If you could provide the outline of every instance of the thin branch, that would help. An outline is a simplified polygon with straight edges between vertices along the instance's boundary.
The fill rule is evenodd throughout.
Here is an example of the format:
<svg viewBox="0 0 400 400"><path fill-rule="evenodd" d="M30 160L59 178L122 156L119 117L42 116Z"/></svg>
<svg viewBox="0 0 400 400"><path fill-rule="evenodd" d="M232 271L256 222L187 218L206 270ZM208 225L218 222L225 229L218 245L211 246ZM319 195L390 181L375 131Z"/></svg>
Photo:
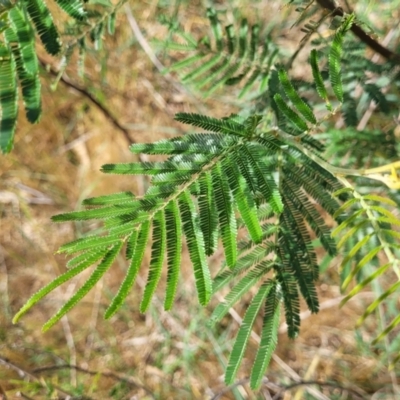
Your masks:
<svg viewBox="0 0 400 400"><path fill-rule="evenodd" d="M400 63L400 55L393 52L389 49L385 47L378 42L370 36L357 24L353 24L350 30L363 42L377 53L378 53L388 60L393 60L397 62L395 63ZM320 6L333 12L332 15L335 16L343 16L344 12L342 8L337 6L333 0L317 0L317 2Z"/></svg>
<svg viewBox="0 0 400 400"><path fill-rule="evenodd" d="M118 130L122 132L125 138L129 145L136 142L130 137L129 130L124 127L113 115L110 110L106 107L93 95L84 87L78 84L63 74L60 78L60 80L64 85L73 89L81 94L93 103ZM58 72L50 66L43 60L39 58L39 61L43 68L49 70L50 74L57 77L58 76Z"/></svg>

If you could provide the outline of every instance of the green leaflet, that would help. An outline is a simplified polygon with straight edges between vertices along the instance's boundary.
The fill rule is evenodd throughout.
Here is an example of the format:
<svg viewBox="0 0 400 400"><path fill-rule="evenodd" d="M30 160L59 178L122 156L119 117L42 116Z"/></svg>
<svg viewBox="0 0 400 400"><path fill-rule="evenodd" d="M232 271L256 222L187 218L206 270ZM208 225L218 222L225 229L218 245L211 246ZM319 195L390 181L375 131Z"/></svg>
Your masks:
<svg viewBox="0 0 400 400"><path fill-rule="evenodd" d="M120 286L118 292L107 309L105 313L105 318L108 319L121 307L133 285L140 267L141 266L149 236L150 228L150 222L146 222L141 225L137 240L135 246L129 266L124 279Z"/></svg>
<svg viewBox="0 0 400 400"><path fill-rule="evenodd" d="M95 269L89 278L81 288L60 308L58 312L43 325L43 331L47 331L49 329L57 322L80 301L95 285L107 271L111 266L122 247L123 243L122 241L115 245L109 250L100 263Z"/></svg>
<svg viewBox="0 0 400 400"><path fill-rule="evenodd" d="M18 99L17 83L15 77L16 69L14 59L9 49L0 42L0 108L1 112L0 125L0 148L3 153L7 153L11 151L13 145L13 141L18 111L18 107L17 103Z"/></svg>
<svg viewBox="0 0 400 400"><path fill-rule="evenodd" d="M320 214L301 189L300 185L296 182L293 175L299 176L302 172L294 171L292 176L292 174L287 167L283 168L285 178L284 182L285 186L285 190L288 194L288 196L296 209L300 211L303 216L313 230L320 239L321 243L329 254L333 256L337 254L336 244L330 234L330 230L326 225ZM318 190L323 191L322 186ZM304 189L308 189L307 185Z"/></svg>
<svg viewBox="0 0 400 400"><path fill-rule="evenodd" d="M286 264L286 271L292 273L309 308L312 313L317 313L319 309L319 304L314 280L318 277L318 266L316 256L312 248L311 241L300 213L297 213L289 199L285 197L285 207L281 217L282 227L279 242Z"/></svg>
<svg viewBox="0 0 400 400"><path fill-rule="evenodd" d="M92 257L87 257L83 259L73 261L73 267L63 274L59 276L47 285L41 289L33 295L28 300L13 318L13 323L17 323L20 318L31 308L44 297L56 288L69 280L94 264L98 259L105 257L107 250L104 251L99 251Z"/></svg>
<svg viewBox="0 0 400 400"><path fill-rule="evenodd" d="M335 36L332 44L330 49L329 58L329 75L332 88L339 102L343 103L343 90L341 76L341 57L343 49L343 39L345 34L347 30L349 30L355 18L356 17L352 14L344 18L344 20L341 26L338 30Z"/></svg>
<svg viewBox="0 0 400 400"><path fill-rule="evenodd" d="M179 212L178 204L175 201L171 201L165 209L165 213L167 236L167 262L168 266L167 281L166 293L164 305L164 310L170 310L172 307L177 288L179 276L179 270L181 262L182 238L182 224Z"/></svg>
<svg viewBox="0 0 400 400"><path fill-rule="evenodd" d="M61 48L61 42L57 30L55 26L51 15L45 3L41 0L22 0L25 5L29 15L44 46L47 52L52 55L56 55L60 52Z"/></svg>
<svg viewBox="0 0 400 400"><path fill-rule="evenodd" d="M310 54L310 63L312 70L312 72L317 91L320 97L325 101L327 110L329 111L333 110L329 100L327 92L324 83L318 64L318 55L317 50L313 49Z"/></svg>
<svg viewBox="0 0 400 400"><path fill-rule="evenodd" d="M263 265L260 267L256 268L251 271L246 275L236 284L225 298L223 302L218 305L211 316L210 320L210 324L214 325L218 322L228 313L230 309L236 302L242 298L244 294L248 292L268 271Z"/></svg>
<svg viewBox="0 0 400 400"><path fill-rule="evenodd" d="M216 47L219 52L223 49L222 32L222 28L217 17L215 9L211 8L207 8L207 17L209 18L214 37L216 41Z"/></svg>
<svg viewBox="0 0 400 400"><path fill-rule="evenodd" d="M289 107L287 105L280 94L278 93L274 95L274 100L279 109L288 119L290 121L301 131L303 132L308 131L308 126L306 122L295 112Z"/></svg>
<svg viewBox="0 0 400 400"><path fill-rule="evenodd" d="M400 324L400 315L396 316L391 322L384 330L372 343L374 345L379 341L386 337L394 328Z"/></svg>
<svg viewBox="0 0 400 400"><path fill-rule="evenodd" d="M246 130L244 125L237 122L231 119L222 119L222 120L202 115L185 113L179 113L175 115L175 119L180 122L202 128L216 133L231 134L231 135L244 136Z"/></svg>
<svg viewBox="0 0 400 400"><path fill-rule="evenodd" d="M400 289L400 281L398 281L387 290L380 296L369 306L367 308L363 314L359 319L357 322L357 327L359 327L370 314L375 311L375 310L386 298ZM344 302L343 303L347 300L346 298L342 300ZM383 265L382 268L384 267Z"/></svg>
<svg viewBox="0 0 400 400"><path fill-rule="evenodd" d="M183 230L185 234L190 257L194 268L195 280L199 301L201 305L206 305L209 301L212 290L212 284L209 270L207 266L203 235L201 231L198 217L195 211L195 207L190 195L186 190L179 198L179 206L183 224Z"/></svg>
<svg viewBox="0 0 400 400"><path fill-rule="evenodd" d="M382 250L382 246L379 246L374 248L365 255L351 272L352 273L348 274L346 278L342 284L341 288L343 291L346 290L351 282L355 277L367 263L368 263ZM347 261L343 260L343 261L340 268L343 268L353 255L346 260ZM358 285L356 286L361 286L357 289L360 289L367 283L365 279L362 286ZM391 264L390 262L389 265ZM356 291L355 294L357 293Z"/></svg>
<svg viewBox="0 0 400 400"><path fill-rule="evenodd" d="M296 108L305 119L313 124L318 123L312 110L301 98L291 83L285 70L281 69L278 72L279 79L282 86L287 96Z"/></svg>
<svg viewBox="0 0 400 400"><path fill-rule="evenodd" d="M11 25L5 32L5 36L15 55L16 60L20 62L21 68L27 76L34 76L38 74L38 65L35 48L35 37L23 11L16 6L9 11L9 18Z"/></svg>
<svg viewBox="0 0 400 400"><path fill-rule="evenodd" d="M83 251L91 249L95 250L103 247L107 247L111 245L114 245L121 240L120 239L119 235L114 235L110 236L106 236L102 237L96 236L91 236L82 238L66 244L60 247L58 251L60 253L64 252L68 254L71 254L76 252Z"/></svg>
<svg viewBox="0 0 400 400"><path fill-rule="evenodd" d="M242 149L244 149L247 156L247 161L251 166L253 168L255 177L259 186L259 189L265 198L266 202L270 203L272 208L276 213L280 213L283 209L283 205L280 193L275 181L272 176L272 172L264 162L260 159L259 154L256 149L251 146L246 146Z"/></svg>
<svg viewBox="0 0 400 400"><path fill-rule="evenodd" d="M151 259L150 264L148 277L142 301L140 305L140 310L143 314L148 309L151 299L154 294L156 288L161 277L162 266L166 250L166 225L165 216L163 210L159 210L156 214L153 220L153 239Z"/></svg>
<svg viewBox="0 0 400 400"><path fill-rule="evenodd" d="M248 188L245 179L241 174L236 164L228 159L226 163L223 164L224 175L226 175L238 209L252 239L255 243L259 243L262 238L262 230L258 220L257 211L256 206Z"/></svg>
<svg viewBox="0 0 400 400"><path fill-rule="evenodd" d="M394 263L390 262L385 264L380 267L372 274L357 285L349 292L341 302L340 304L343 305L350 299L356 295L371 282L376 279L381 275L386 272L389 267L393 265L393 264ZM374 250L373 249L374 253L373 256L377 255ZM357 271L361 268L357 266ZM352 278L354 274L356 273L352 273ZM382 250L379 247L378 250ZM368 255L369 257L369 254L373 252L371 251Z"/></svg>
<svg viewBox="0 0 400 400"><path fill-rule="evenodd" d="M9 17L11 21L11 27L5 30L5 35L6 39L13 53L17 69L18 78L22 88L22 97L24 101L27 120L32 123L38 122L41 114L40 83L39 74L39 67L36 55L35 46L35 36L27 20L24 12L15 6L9 13Z"/></svg>
<svg viewBox="0 0 400 400"><path fill-rule="evenodd" d="M115 193L110 195L100 196L83 200L82 204L90 206L103 205L112 204L110 205L120 204L128 202L132 202L135 198L135 197L132 192L123 192L119 193Z"/></svg>
<svg viewBox="0 0 400 400"><path fill-rule="evenodd" d="M192 174L193 173L200 172L202 165L199 163L192 162L182 163L178 164L170 161L166 161L164 162L149 162L137 163L115 164L106 164L102 166L101 171L105 173L116 174L138 174L155 175L160 173L177 172L184 172Z"/></svg>
<svg viewBox="0 0 400 400"><path fill-rule="evenodd" d="M252 368L250 380L250 386L252 389L256 389L260 387L263 378L277 344L278 338L278 332L280 316L280 312L281 294L279 285L274 281L265 301L263 324L260 343L254 363Z"/></svg>
<svg viewBox="0 0 400 400"><path fill-rule="evenodd" d="M210 172L206 172L200 180L200 194L198 198L199 213L200 219L200 225L203 235L206 255L211 256L216 250L218 243L218 217L214 194Z"/></svg>
<svg viewBox="0 0 400 400"><path fill-rule="evenodd" d="M257 316L265 300L273 285L269 282L267 282L262 285L253 299L245 314L234 344L228 363L225 376L225 382L227 385L232 384L235 378L241 362L243 358L252 329Z"/></svg>
<svg viewBox="0 0 400 400"><path fill-rule="evenodd" d="M87 17L86 13L83 7L82 0L55 0L58 5L69 15L74 18L81 21L86 19Z"/></svg>
<svg viewBox="0 0 400 400"><path fill-rule="evenodd" d="M276 272L277 281L279 282L282 288L282 293L285 312L285 318L288 328L288 336L291 338L296 338L299 332L300 322L300 309L298 287L297 283L290 266L290 257L286 256L283 248L279 246L277 249L280 259L280 263L275 263L274 268ZM279 238L279 243L283 240L280 236Z"/></svg>
<svg viewBox="0 0 400 400"><path fill-rule="evenodd" d="M236 220L234 212L233 201L225 174L222 174L221 168L218 166L212 170L212 181L215 203L218 213L219 225L221 233L222 242L224 247L226 263L229 267L233 267L236 263L237 253L237 243L236 245L237 231Z"/></svg>
<svg viewBox="0 0 400 400"><path fill-rule="evenodd" d="M90 250L86 252L82 253L77 256L74 257L67 262L67 268L74 268L83 263L87 263L88 266L92 265L105 255L106 251L107 253L107 248L102 248L99 250Z"/></svg>
<svg viewBox="0 0 400 400"><path fill-rule="evenodd" d="M197 89L202 89L202 94L206 97L224 85L236 85L243 82L243 88L238 97L243 97L252 87L256 80L260 80L259 87L260 92L265 90L272 64L278 52L278 47L271 45L271 38L264 35L258 24L250 27L246 19L242 19L239 26L228 25L223 29L214 8L208 8L207 13L211 28L210 35L197 42L178 27L173 34L179 37L179 43L168 39L164 44L164 48L172 50L179 50L188 53L195 53L172 65L168 70L180 70L186 67L189 71L181 79L186 83L194 83ZM183 38L185 44L181 43Z"/></svg>

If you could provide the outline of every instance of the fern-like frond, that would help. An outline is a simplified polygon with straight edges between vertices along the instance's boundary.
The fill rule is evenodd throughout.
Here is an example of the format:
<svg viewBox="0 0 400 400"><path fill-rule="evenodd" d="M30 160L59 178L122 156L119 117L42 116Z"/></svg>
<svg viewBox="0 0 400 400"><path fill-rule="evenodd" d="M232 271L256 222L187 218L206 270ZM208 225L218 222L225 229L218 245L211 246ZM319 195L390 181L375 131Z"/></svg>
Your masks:
<svg viewBox="0 0 400 400"><path fill-rule="evenodd" d="M386 206L398 207L393 201L374 194L362 195L355 190L348 184L352 197L336 212L348 215L332 234L336 236L341 235L338 246L346 250L346 254L341 263L340 267L348 271L342 285L343 290L347 290L352 281L356 280L356 284L343 300L342 305L374 281L378 281L383 274L394 273L396 281L368 307L357 323L359 325L385 301L392 294L398 292L399 287L400 273L397 254L400 247L398 243L400 235L392 226L400 226L400 221ZM380 340L393 330L400 321L395 318L374 341ZM352 238L359 237L358 243L353 243ZM383 263L380 261L383 256L387 261ZM373 265L381 265L376 268L369 268Z"/></svg>
<svg viewBox="0 0 400 400"><path fill-rule="evenodd" d="M237 29L231 24L223 28L214 9L210 7L207 12L211 28L211 35L198 41L178 30L177 33L181 40L185 40L184 44L172 41L166 41L163 45L171 50L178 50L196 53L172 65L171 70L190 69L182 78L184 83L194 83L196 88L203 90L203 95L209 95L223 85L233 85L243 82L243 87L238 97L241 97L250 90L256 80L260 81L259 90L264 90L271 66L278 52L277 47L273 46L270 38L263 36L259 25L249 26L248 21L244 18Z"/></svg>

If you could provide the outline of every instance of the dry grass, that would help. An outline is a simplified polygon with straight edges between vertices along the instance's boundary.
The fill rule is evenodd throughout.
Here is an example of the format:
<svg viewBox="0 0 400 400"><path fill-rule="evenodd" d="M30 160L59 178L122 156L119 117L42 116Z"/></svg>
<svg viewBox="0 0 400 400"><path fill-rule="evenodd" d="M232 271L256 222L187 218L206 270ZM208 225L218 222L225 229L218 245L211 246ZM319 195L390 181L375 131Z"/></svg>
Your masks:
<svg viewBox="0 0 400 400"><path fill-rule="evenodd" d="M281 326L277 355L269 370L265 387L258 394L251 392L245 381L228 391L222 381L224 366L237 326L237 317L234 313L213 330L205 326L216 300L206 309L201 309L196 300L190 264L185 254L178 299L171 314L163 312L161 291L146 316L138 312L141 290L146 277L144 270L125 305L109 322L102 319L104 310L123 277L126 264L122 258L117 259L112 271L80 305L47 333L41 333L41 326L82 282L82 278L51 294L16 325L11 324L12 316L30 295L65 270L65 258L54 253L60 245L83 233L89 227L81 224L54 224L50 220L51 215L77 209L83 198L125 190L142 193L148 181L141 178L105 176L98 170L103 163L132 161L125 135L116 129L98 108L85 97L60 83L56 92L49 92L50 77L43 76L44 117L38 125L30 126L21 115L14 151L8 156L0 158L0 290L1 300L0 323L0 398L61 399L69 394L97 399L206 399L221 394L220 399L267 399L267 388L277 389L278 385L289 385L299 379L335 383L338 389L319 388L314 398L350 398L338 387L347 387L367 398L392 399L396 374L387 373L384 351L373 353L354 330L354 321L361 314L370 293L357 297L342 309L338 309L338 277L334 264L324 275L319 286L321 302L326 307L317 315L309 316L305 313L300 338L289 342ZM180 111L196 111L196 99L161 75L141 50L121 11L116 36L106 39L103 52L87 57L85 82L79 80L74 59L67 70L67 76L79 84L92 88L122 124L129 128L132 140L140 142L153 141L187 129L173 121L173 113ZM158 13L165 12L155 0L147 3L131 2L133 13L146 37L162 37L164 28L154 22ZM237 5L251 20L257 15L286 15L264 1L250 7L231 1L231 13ZM198 16L199 2L190 2L189 7L182 7L186 29L203 29L206 21ZM202 105L215 117L232 113L232 107L212 99ZM286 399L312 398L304 389L312 386L299 386L281 395ZM377 327L373 321L361 333L367 341ZM246 377L250 362L245 360L239 376ZM286 40L297 39L293 32L285 31ZM211 261L216 269L222 254L218 254ZM99 55L104 69L99 68ZM236 310L241 314L243 306Z"/></svg>

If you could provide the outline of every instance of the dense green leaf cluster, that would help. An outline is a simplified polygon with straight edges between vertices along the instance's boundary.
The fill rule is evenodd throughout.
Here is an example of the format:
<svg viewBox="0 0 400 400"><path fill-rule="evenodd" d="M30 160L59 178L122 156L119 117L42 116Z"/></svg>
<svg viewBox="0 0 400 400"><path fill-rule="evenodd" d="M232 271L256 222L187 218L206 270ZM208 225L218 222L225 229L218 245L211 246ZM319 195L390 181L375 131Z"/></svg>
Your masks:
<svg viewBox="0 0 400 400"><path fill-rule="evenodd" d="M63 55L67 62L76 46L80 48L80 56L83 57L86 46L85 37L90 36L91 41L98 45L101 41L104 28L108 23L109 32L113 32L115 24L115 10L123 4L123 0L115 6L111 4L102 4L106 9L104 13L99 15L95 12L86 9L85 0L55 0L58 6L76 22L69 26L69 33L73 33L73 41L62 48L61 38L51 13L44 0L19 0L14 3L6 2L0 9L0 35L0 61L1 65L0 80L0 152L7 153L12 149L18 114L18 84L21 89L27 120L32 123L37 123L41 115L41 86L39 76L39 65L35 45L36 34L40 39L47 53L53 56ZM64 68L68 64L64 63Z"/></svg>
<svg viewBox="0 0 400 400"><path fill-rule="evenodd" d="M126 192L85 199L83 210L54 216L55 222L98 220L103 222L103 230L63 245L58 251L72 257L67 264L68 270L31 297L14 318L15 322L35 304L54 289L94 265L92 273L81 287L43 327L47 330L78 303L112 266L113 261L121 253L127 261L126 274L105 313L106 318L112 317L124 303L144 263L146 247L151 249L147 278L140 307L141 312L148 310L165 266L167 271L164 307L167 311L172 307L178 286L181 258L185 242L191 260L199 303L206 306L213 294L225 287L230 289L223 302L217 306L211 317L211 324L217 324L244 295L252 296L230 356L226 372L226 383L232 383L238 371L258 315L262 313L261 341L256 354L250 378L253 389L259 386L277 343L281 307L284 312L289 338L296 338L300 328L300 302L302 297L311 312L316 313L319 308L316 286L320 269L316 247L321 247L331 258L342 252L343 291L356 279L357 283L345 301L390 269L400 278L397 263L399 233L394 229L400 222L388 207L396 207L396 202L381 196L356 190L345 177L354 176L369 182L382 181L395 190L400 187L396 162L382 167L366 168L366 155L351 151L361 169L347 169L328 162L325 158L334 152L326 135L334 134L333 129L323 131L327 120L333 119L348 103L345 65L347 33L355 21L355 15L345 15L337 26L329 47L311 51L309 59L313 82L296 82L290 79L288 71L281 63L273 65L277 51L261 35L257 25L250 28L246 20L242 21L237 33L233 26L226 27L224 32L214 10L208 9L212 32L211 37L197 41L188 34L175 31L186 43L168 41L166 45L171 49L192 51L196 54L174 65L175 69L191 68L182 81L195 84L208 96L218 85L242 84L238 97L244 96L258 79L262 90L269 88L255 108L262 112L248 111L245 117L234 115L221 119L190 113L177 113L176 120L204 130L152 143L131 145L131 153L159 156L158 161L103 165L102 172L109 174L149 175L152 183L142 197ZM225 268L215 275L209 268L207 258L215 253L220 244L224 250ZM370 305L360 320L365 318L400 287L398 280ZM370 83L364 83L365 92L384 108L383 94ZM12 75L19 63L9 63L0 73L4 80ZM19 49L24 66L33 68L31 52ZM351 140L359 133L352 129L334 142ZM381 339L400 322L396 317L376 340ZM81 9L60 2L72 16ZM374 141L380 141L371 135L366 146L373 152ZM370 262L378 267L370 273L365 271ZM336 156L340 157L346 150L338 144ZM5 99L14 87L3 89ZM309 97L303 95L303 88L312 93ZM336 221L339 225L332 233L332 226ZM381 267L382 256L388 259ZM7 48L3 46L0 51L6 54ZM15 109L9 102L10 113Z"/></svg>

